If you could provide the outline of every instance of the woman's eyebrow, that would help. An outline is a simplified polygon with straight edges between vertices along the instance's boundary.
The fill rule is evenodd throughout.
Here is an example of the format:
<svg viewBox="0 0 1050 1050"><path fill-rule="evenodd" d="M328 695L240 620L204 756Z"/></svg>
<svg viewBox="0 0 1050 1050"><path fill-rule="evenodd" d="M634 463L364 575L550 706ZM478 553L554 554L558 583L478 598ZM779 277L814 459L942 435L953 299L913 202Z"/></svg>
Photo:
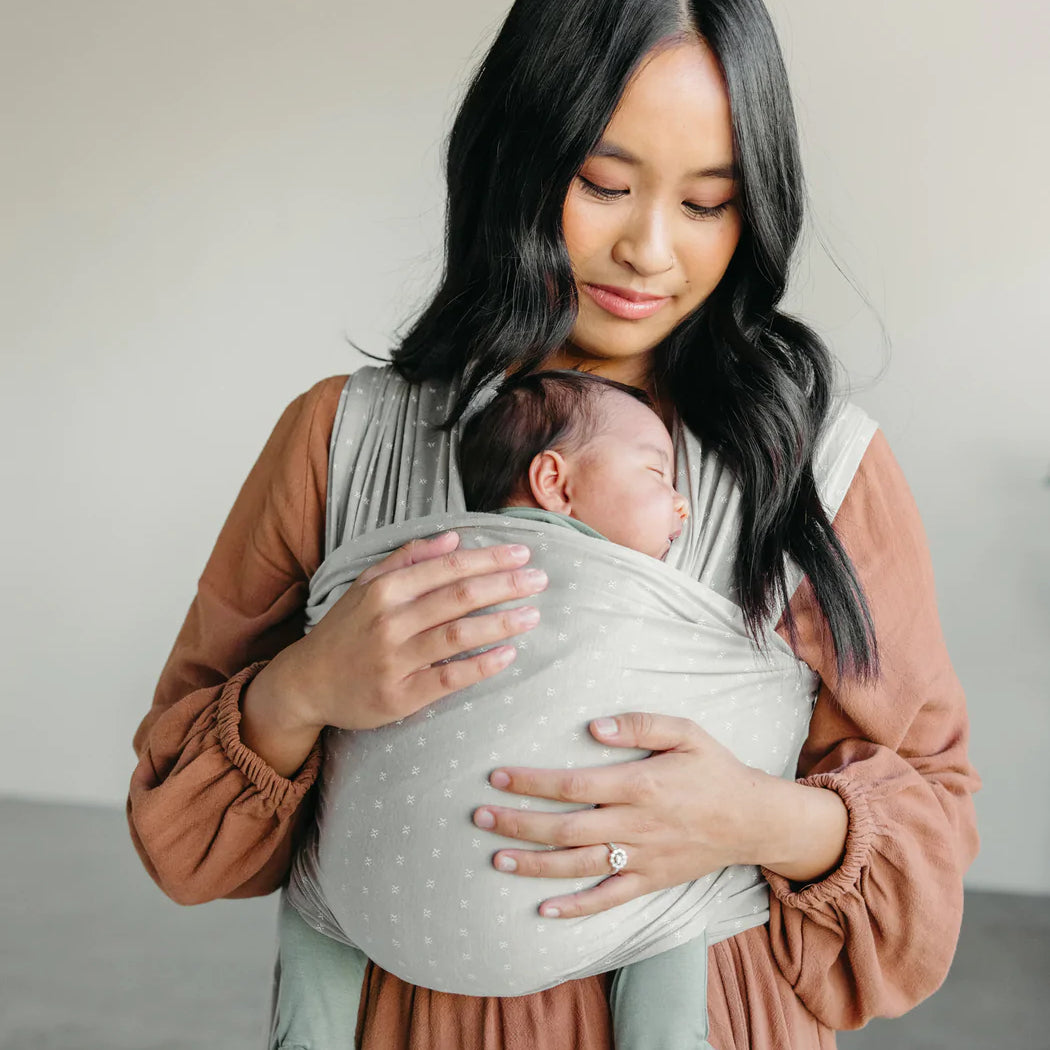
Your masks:
<svg viewBox="0 0 1050 1050"><path fill-rule="evenodd" d="M625 149L613 143L602 139L589 154L594 157L609 157L637 166L641 164L640 159ZM688 173L686 177L703 179L708 178L715 178L733 180L737 178L737 169L733 163L729 163L696 170Z"/></svg>

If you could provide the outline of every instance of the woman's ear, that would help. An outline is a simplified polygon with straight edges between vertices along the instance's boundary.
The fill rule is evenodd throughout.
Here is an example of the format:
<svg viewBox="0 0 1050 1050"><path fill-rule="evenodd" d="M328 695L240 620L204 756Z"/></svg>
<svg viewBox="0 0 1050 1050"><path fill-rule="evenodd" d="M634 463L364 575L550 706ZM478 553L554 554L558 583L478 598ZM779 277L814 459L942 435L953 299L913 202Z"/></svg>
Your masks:
<svg viewBox="0 0 1050 1050"><path fill-rule="evenodd" d="M568 495L568 485L569 465L561 454L557 450L548 449L535 456L530 465L528 475L532 497L541 509L566 514L570 514L571 506Z"/></svg>

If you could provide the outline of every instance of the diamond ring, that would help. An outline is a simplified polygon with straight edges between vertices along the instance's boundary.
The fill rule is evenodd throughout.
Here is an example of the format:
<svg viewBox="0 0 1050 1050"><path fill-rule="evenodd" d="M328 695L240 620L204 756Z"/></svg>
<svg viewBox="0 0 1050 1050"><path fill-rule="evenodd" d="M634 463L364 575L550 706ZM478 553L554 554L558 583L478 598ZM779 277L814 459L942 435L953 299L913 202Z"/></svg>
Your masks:
<svg viewBox="0 0 1050 1050"><path fill-rule="evenodd" d="M608 862L614 874L617 874L626 868L628 861L628 855L626 849L611 842L607 843L608 851Z"/></svg>

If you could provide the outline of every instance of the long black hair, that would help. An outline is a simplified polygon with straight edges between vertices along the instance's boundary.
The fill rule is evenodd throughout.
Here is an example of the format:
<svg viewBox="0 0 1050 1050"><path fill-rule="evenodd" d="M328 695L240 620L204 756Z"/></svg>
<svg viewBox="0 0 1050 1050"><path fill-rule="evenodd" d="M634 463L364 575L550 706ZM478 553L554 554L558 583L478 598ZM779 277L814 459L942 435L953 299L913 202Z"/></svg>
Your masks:
<svg viewBox="0 0 1050 1050"><path fill-rule="evenodd" d="M793 109L779 44L762 0L516 0L468 90L449 136L446 171L448 190L444 271L437 292L392 354L392 364L408 382L463 377L447 426L458 420L481 385L510 371L534 371L570 337L579 303L561 228L562 205L576 174L600 138L631 76L646 56L669 41L702 38L721 63L731 107L743 229L737 249L721 282L705 302L653 351L654 376L671 395L685 424L734 471L742 493L742 522L733 571L737 600L755 637L775 609L783 606L789 633L795 635L783 556L790 554L807 574L832 635L840 672L869 678L878 672L874 627L859 581L819 499L813 472L814 451L831 406L834 361L815 332L779 310L803 217L804 189Z"/></svg>

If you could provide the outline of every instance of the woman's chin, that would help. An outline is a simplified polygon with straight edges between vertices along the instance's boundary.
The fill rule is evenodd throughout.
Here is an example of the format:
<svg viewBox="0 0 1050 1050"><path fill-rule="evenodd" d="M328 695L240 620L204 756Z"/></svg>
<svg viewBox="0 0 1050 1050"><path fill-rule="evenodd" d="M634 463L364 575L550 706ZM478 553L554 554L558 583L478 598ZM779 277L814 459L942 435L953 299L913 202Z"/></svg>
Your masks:
<svg viewBox="0 0 1050 1050"><path fill-rule="evenodd" d="M583 311L565 347L567 353L596 358L626 361L647 356L661 343L671 329L662 324L656 326L638 321L628 321L616 318L602 311L598 318L584 317Z"/></svg>

